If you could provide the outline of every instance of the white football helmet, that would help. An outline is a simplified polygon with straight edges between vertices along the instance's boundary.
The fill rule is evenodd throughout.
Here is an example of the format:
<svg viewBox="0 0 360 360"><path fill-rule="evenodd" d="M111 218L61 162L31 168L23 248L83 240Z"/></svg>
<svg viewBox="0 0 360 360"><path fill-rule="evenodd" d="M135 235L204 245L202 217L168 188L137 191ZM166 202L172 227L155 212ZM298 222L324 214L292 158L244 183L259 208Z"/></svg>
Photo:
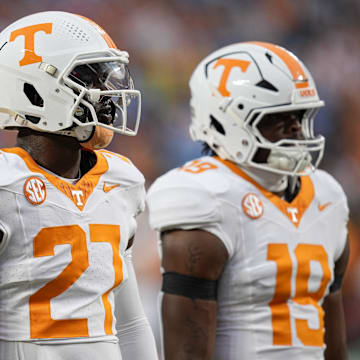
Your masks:
<svg viewBox="0 0 360 360"><path fill-rule="evenodd" d="M230 160L242 166L251 167L286 175L302 175L305 168L309 167L313 169L317 167L322 157L324 148L324 136L314 136L313 123L315 115L324 104L319 98L311 74L300 60L288 50L273 44L261 42L245 42L231 45L220 49L209 55L197 66L190 80L192 120L190 127L190 134L193 140L203 141L222 158ZM304 109L301 124L304 140L285 139L275 142L271 142L265 138L258 127L265 115ZM265 163L254 162L254 156L259 149L266 149L269 154Z"/></svg>
<svg viewBox="0 0 360 360"><path fill-rule="evenodd" d="M81 142L86 142L94 136L95 130L101 130L97 134L97 143L90 145L95 148L105 146L111 139L114 132L132 136L136 135L140 121L141 95L134 87L128 68L128 53L117 49L111 38L99 25L84 17L66 12L50 11L27 16L13 23L0 33L0 76L3 86L0 87L0 128L10 128L29 127L36 130L76 137Z"/></svg>

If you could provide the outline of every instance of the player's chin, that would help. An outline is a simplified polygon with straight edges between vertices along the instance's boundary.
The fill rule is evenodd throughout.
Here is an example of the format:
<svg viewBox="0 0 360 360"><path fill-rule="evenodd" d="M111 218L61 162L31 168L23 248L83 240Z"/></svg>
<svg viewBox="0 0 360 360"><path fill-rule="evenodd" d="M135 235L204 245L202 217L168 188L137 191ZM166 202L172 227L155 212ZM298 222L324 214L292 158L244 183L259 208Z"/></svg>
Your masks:
<svg viewBox="0 0 360 360"><path fill-rule="evenodd" d="M111 114L107 114L99 112L101 113L97 114L98 120L99 122L107 125L111 125L113 122L113 116Z"/></svg>

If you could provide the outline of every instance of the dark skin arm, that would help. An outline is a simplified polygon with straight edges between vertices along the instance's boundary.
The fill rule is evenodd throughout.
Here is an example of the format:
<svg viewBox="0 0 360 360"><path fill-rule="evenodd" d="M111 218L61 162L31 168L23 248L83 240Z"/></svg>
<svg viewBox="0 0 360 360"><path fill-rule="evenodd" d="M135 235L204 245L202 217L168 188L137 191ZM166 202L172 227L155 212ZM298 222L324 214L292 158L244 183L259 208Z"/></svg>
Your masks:
<svg viewBox="0 0 360 360"><path fill-rule="evenodd" d="M346 343L346 333L344 315L341 289L328 294L324 301L323 306L325 313L325 342L327 347L325 353L325 360L344 360L348 359ZM340 258L335 264L335 274L344 276L349 256L349 245L347 241L346 246Z"/></svg>
<svg viewBox="0 0 360 360"><path fill-rule="evenodd" d="M210 360L212 356L214 347L216 330L216 300L192 299L178 295L164 294L162 305L162 312L164 339L165 360ZM163 250L162 265L166 272L175 272L185 275L213 280L219 280L228 258L228 253L222 242L215 236L205 231L199 230L186 231L182 230L174 230L162 233L162 244Z"/></svg>

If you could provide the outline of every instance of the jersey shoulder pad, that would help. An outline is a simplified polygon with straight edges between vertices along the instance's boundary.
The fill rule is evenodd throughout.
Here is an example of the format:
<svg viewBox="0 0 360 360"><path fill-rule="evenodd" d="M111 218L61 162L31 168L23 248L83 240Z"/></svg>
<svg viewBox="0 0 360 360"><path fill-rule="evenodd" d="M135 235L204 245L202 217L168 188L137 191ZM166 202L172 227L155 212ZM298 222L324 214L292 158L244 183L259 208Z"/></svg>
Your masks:
<svg viewBox="0 0 360 360"><path fill-rule="evenodd" d="M20 177L23 177L25 172L28 170L25 164L20 157L15 154L9 153L0 148L0 187L4 187L13 183Z"/></svg>
<svg viewBox="0 0 360 360"><path fill-rule="evenodd" d="M311 175L314 185L316 198L318 202L319 210L321 206L333 205L334 210L334 214L331 219L332 225L334 228L333 234L336 244L334 255L334 259L337 260L343 252L345 247L348 234L347 228L347 224L349 220L349 210L347 198L341 186L333 176L322 170L317 170Z"/></svg>
<svg viewBox="0 0 360 360"><path fill-rule="evenodd" d="M217 198L218 192L211 187L211 180L207 177L195 177L194 174L184 172L180 167L171 171L157 179L148 191L147 202L150 213L150 224L152 228L161 231L183 225L197 225L213 223L219 221L221 217L217 204ZM217 182L214 180L213 185Z"/></svg>
<svg viewBox="0 0 360 360"><path fill-rule="evenodd" d="M145 180L143 175L133 164L129 159L119 154L104 150L97 150L106 160L108 164L108 171L102 176L104 183L110 184L119 184L120 188L125 190L121 192L121 197L127 201L128 210L134 217L145 210Z"/></svg>
<svg viewBox="0 0 360 360"><path fill-rule="evenodd" d="M349 208L347 198L342 187L334 177L328 173L322 170L316 170L311 176L314 185L316 202L318 202L319 206L324 205L331 204L336 210L336 216L340 222L340 219L345 224L349 221Z"/></svg>
<svg viewBox="0 0 360 360"><path fill-rule="evenodd" d="M97 152L101 154L106 160L108 164L108 170L106 173L106 181L114 183L119 183L123 186L128 187L139 185L144 185L145 181L144 176L128 158L119 154L105 150L98 150Z"/></svg>
<svg viewBox="0 0 360 360"><path fill-rule="evenodd" d="M180 184L184 182L189 186L200 186L206 188L210 193L217 194L222 194L229 190L231 185L231 181L221 165L213 158L209 156L205 156L188 162L182 166L173 170L168 173L167 181L174 184L178 183Z"/></svg>
<svg viewBox="0 0 360 360"><path fill-rule="evenodd" d="M323 170L317 169L314 173L310 175L313 182L316 194L320 199L333 202L335 206L335 204L341 202L347 203L347 198L343 189L339 182L331 175L327 172Z"/></svg>

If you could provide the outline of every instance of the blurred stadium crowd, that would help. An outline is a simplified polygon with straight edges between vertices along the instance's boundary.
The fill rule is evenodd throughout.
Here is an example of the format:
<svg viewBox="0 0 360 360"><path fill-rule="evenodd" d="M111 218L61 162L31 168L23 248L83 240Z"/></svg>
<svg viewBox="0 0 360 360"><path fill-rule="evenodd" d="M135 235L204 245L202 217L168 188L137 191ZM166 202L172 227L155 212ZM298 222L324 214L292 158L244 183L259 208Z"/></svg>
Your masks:
<svg viewBox="0 0 360 360"><path fill-rule="evenodd" d="M120 49L130 52L130 68L137 88L142 91L143 99L142 118L138 137L132 138L116 136L110 149L129 157L141 169L150 185L155 178L166 171L200 154L201 146L192 142L188 134L188 126L190 118L188 80L193 69L203 57L217 48L235 42L253 40L273 42L294 51L305 63L312 73L317 84L320 96L327 103L316 118L316 130L326 136L326 151L321 167L333 174L342 184L348 197L351 211L350 232L351 256L344 288L344 297L349 345L353 348L360 346L360 312L358 306L360 299L360 140L360 75L360 0L329 1L325 0L304 0L300 1L284 0L120 0L0 0L0 28L2 29L16 19L31 13L48 10L62 10L80 14L92 19L105 28ZM156 246L156 235L148 229L146 213L140 217L139 230L135 247L134 259L145 307L158 337L158 325L156 297L160 285L159 262ZM1 132L0 137L0 147L13 146L15 139L14 133Z"/></svg>

